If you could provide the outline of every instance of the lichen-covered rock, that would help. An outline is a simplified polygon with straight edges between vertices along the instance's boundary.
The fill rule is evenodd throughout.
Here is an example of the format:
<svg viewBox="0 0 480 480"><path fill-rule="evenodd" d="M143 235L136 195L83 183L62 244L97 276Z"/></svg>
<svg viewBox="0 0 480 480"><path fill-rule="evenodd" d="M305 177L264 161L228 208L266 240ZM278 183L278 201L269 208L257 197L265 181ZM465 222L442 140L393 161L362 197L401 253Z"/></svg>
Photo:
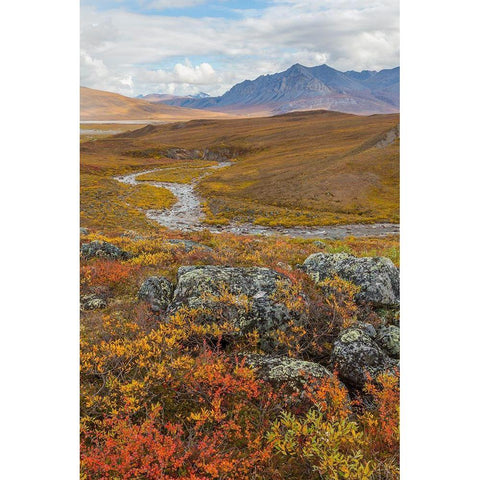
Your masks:
<svg viewBox="0 0 480 480"><path fill-rule="evenodd" d="M334 343L334 346L331 357L331 363L333 367L338 373L340 378L347 383L360 388L364 385L367 380L367 373L374 377L379 374L390 369L395 366L396 362L389 358L377 344L362 328L352 327L343 331Z"/></svg>
<svg viewBox="0 0 480 480"><path fill-rule="evenodd" d="M326 248L326 244L322 241L318 240L316 241L314 241L313 244L314 245L318 248L322 249Z"/></svg>
<svg viewBox="0 0 480 480"><path fill-rule="evenodd" d="M95 241L88 243L84 243L81 247L81 254L84 258L88 259L96 257L105 258L126 260L125 259L131 258L132 255L128 252L127 252L108 242L95 240Z"/></svg>
<svg viewBox="0 0 480 480"><path fill-rule="evenodd" d="M319 379L332 376L331 372L322 365L285 356L279 356L252 354L246 354L241 358L245 358L245 364L253 368L257 369L257 376L261 379L276 385L281 384L287 384L294 388L302 387L310 378Z"/></svg>
<svg viewBox="0 0 480 480"><path fill-rule="evenodd" d="M80 227L80 235L88 235L89 231L88 229L84 227Z"/></svg>
<svg viewBox="0 0 480 480"><path fill-rule="evenodd" d="M80 297L80 304L81 310L92 310L103 309L107 307L107 302L102 298L95 294L85 295Z"/></svg>
<svg viewBox="0 0 480 480"><path fill-rule="evenodd" d="M316 253L309 256L305 261L302 267L311 277L315 282L321 282L326 278L336 275L361 287L360 291L357 296L357 300L364 300L379 305L387 305L391 306L399 304L399 290L400 286L398 270L390 259L383 257L357 257L344 253L333 254L321 253Z"/></svg>
<svg viewBox="0 0 480 480"><path fill-rule="evenodd" d="M363 322L356 322L354 326L356 327L354 328L360 329L365 333L371 338L375 340L377 335L377 332L374 326L369 323Z"/></svg>
<svg viewBox="0 0 480 480"><path fill-rule="evenodd" d="M388 325L380 328L376 338L376 341L381 348L390 356L395 358L399 358L400 352L400 327L393 325Z"/></svg>
<svg viewBox="0 0 480 480"><path fill-rule="evenodd" d="M156 312L166 311L171 301L173 294L173 286L169 280L164 277L153 276L146 279L141 286L138 293L138 298L147 302L148 302L152 310Z"/></svg>
<svg viewBox="0 0 480 480"><path fill-rule="evenodd" d="M184 249L187 253L190 252L195 249L199 249L208 251L212 251L212 248L194 241L181 239L168 239L167 242L174 245L178 245L184 248Z"/></svg>
<svg viewBox="0 0 480 480"><path fill-rule="evenodd" d="M178 280L170 310L173 312L182 307L186 307L203 310L205 314L201 321L210 322L228 322L241 333L246 333L255 329L261 335L286 326L289 321L297 319L296 312L290 311L279 296L279 284L290 285L288 278L270 269L257 267L239 268L220 266L189 266L178 269Z"/></svg>

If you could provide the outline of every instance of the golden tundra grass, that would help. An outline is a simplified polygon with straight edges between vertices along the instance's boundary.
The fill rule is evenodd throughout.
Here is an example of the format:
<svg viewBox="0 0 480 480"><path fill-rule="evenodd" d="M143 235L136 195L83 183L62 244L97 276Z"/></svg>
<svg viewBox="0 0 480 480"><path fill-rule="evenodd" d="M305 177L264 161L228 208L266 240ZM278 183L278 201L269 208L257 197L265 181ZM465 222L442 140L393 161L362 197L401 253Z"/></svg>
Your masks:
<svg viewBox="0 0 480 480"><path fill-rule="evenodd" d="M274 117L227 120L195 120L188 122L146 127L114 136L81 143L81 163L82 185L88 187L93 175L108 193L112 202L123 202L114 199L114 191L123 188L107 180L112 175L161 167L176 167L173 181L187 181L195 175L189 171L188 162L168 159L157 153L172 147L203 150L227 147L243 151L231 167L214 171L199 182L198 190L203 199L208 223L227 223L232 220L271 225L320 225L348 223L399 222L399 140L384 148L374 146L384 134L399 123L399 114L363 116L324 111L292 113ZM84 213L85 225L102 222L95 215L95 207ZM124 215L113 213L119 229L129 223ZM168 171L157 177L165 179Z"/></svg>
<svg viewBox="0 0 480 480"><path fill-rule="evenodd" d="M183 162L183 164L177 168L163 168L160 170L140 175L137 178L138 181L144 181L184 183L190 183L194 180L202 176L211 172L210 166L215 166L218 162L198 161L191 161L189 162Z"/></svg>

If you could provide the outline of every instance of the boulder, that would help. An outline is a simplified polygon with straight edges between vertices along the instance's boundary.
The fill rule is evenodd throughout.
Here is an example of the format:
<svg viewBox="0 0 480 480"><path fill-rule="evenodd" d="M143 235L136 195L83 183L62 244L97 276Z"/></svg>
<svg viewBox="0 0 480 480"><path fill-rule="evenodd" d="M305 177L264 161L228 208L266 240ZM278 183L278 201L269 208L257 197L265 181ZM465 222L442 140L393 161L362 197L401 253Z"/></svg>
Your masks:
<svg viewBox="0 0 480 480"><path fill-rule="evenodd" d="M315 282L320 282L327 278L336 275L361 287L360 291L357 296L357 300L372 302L377 305L394 306L399 304L399 290L400 286L398 270L390 259L383 257L357 257L344 253L331 254L323 253L314 253L307 258L301 268L308 273Z"/></svg>
<svg viewBox="0 0 480 480"><path fill-rule="evenodd" d="M173 286L169 280L164 277L153 276L146 279L142 284L139 290L138 295L138 299L148 302L151 308L155 312L167 311L173 296Z"/></svg>
<svg viewBox="0 0 480 480"><path fill-rule="evenodd" d="M175 245L179 245L184 248L184 249L187 253L190 252L195 249L202 249L208 251L212 251L212 248L194 241L181 239L168 239L167 242L168 243Z"/></svg>
<svg viewBox="0 0 480 480"><path fill-rule="evenodd" d="M96 257L105 258L125 260L132 257L130 253L123 250L110 243L103 241L95 241L88 243L84 243L81 247L81 254L84 258L88 259Z"/></svg>
<svg viewBox="0 0 480 480"><path fill-rule="evenodd" d="M257 376L261 379L275 385L286 384L294 388L298 388L305 384L310 378L319 379L332 376L331 372L322 365L308 361L301 360L285 356L262 355L256 354L246 354L241 357L245 359L245 364L253 368L257 369Z"/></svg>
<svg viewBox="0 0 480 480"><path fill-rule="evenodd" d="M204 314L199 320L205 322L228 322L242 334L257 330L260 335L286 327L289 321L299 319L299 314L290 310L282 301L275 297L278 292L279 281L289 285L290 281L287 277L267 268L254 267L244 268L238 268L223 266L189 266L179 268L176 288L170 309L173 313L180 308L185 307L203 310ZM267 342L266 336L261 341Z"/></svg>
<svg viewBox="0 0 480 480"><path fill-rule="evenodd" d="M80 304L81 310L92 310L103 309L107 307L107 302L101 297L95 294L87 294L89 295L84 295L80 297Z"/></svg>
<svg viewBox="0 0 480 480"><path fill-rule="evenodd" d="M354 326L359 329L360 329L371 338L372 338L374 341L377 335L377 332L374 326L369 323L365 322L356 322Z"/></svg>
<svg viewBox="0 0 480 480"><path fill-rule="evenodd" d="M400 352L400 327L393 325L389 325L380 328L376 338L376 343L390 356L395 358L399 358Z"/></svg>
<svg viewBox="0 0 480 480"><path fill-rule="evenodd" d="M381 373L389 370L395 366L396 362L389 358L386 354L368 334L362 328L352 327L343 331L334 343L331 359L331 363L333 367L338 373L341 379L355 387L361 388L367 382L367 374L374 377Z"/></svg>

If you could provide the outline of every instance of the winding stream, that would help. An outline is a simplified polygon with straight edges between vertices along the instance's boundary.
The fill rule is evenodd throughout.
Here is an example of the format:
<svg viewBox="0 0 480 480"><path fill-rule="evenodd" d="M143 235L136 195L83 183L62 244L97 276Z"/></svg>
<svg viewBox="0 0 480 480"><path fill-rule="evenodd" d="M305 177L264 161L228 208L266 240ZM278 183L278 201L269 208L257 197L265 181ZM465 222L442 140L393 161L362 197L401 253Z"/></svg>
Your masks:
<svg viewBox="0 0 480 480"><path fill-rule="evenodd" d="M138 176L148 173L171 170L179 167L161 168L143 171L123 176L113 177L118 181L129 185L146 184L167 189L177 197L177 203L168 209L146 211L146 216L163 226L173 230L190 231L208 230L213 233L228 232L243 235L283 235L302 238L324 238L339 239L349 236L363 237L370 236L385 236L399 233L399 225L387 223L367 224L333 225L318 227L273 227L257 225L250 223L238 223L232 222L228 225L216 226L202 223L203 213L201 207L200 199L194 190L197 182L207 174L202 175L189 184L167 182L137 181ZM216 169L230 166L233 162L219 162L218 164L207 168Z"/></svg>

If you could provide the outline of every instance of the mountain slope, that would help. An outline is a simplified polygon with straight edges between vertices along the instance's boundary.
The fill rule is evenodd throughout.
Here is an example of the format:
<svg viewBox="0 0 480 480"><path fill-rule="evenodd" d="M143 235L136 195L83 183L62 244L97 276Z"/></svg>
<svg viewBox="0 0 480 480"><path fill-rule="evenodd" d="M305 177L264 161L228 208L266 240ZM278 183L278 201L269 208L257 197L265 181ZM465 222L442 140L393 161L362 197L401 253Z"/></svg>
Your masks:
<svg viewBox="0 0 480 480"><path fill-rule="evenodd" d="M135 120L153 120L169 122L174 121L183 121L195 119L204 119L227 118L229 116L221 113L190 109L167 105L160 103L152 103L146 100L126 97L118 94L82 87L80 89L80 109L81 121Z"/></svg>
<svg viewBox="0 0 480 480"><path fill-rule="evenodd" d="M209 97L200 99L184 97L156 99L166 104L192 108L233 113L247 112L266 114L277 114L299 110L326 109L356 114L397 113L399 104L399 67L390 70L353 72L355 71L342 72L325 65L311 67L295 64L284 72L261 76L254 80L246 80L233 86L230 90L220 97Z"/></svg>

